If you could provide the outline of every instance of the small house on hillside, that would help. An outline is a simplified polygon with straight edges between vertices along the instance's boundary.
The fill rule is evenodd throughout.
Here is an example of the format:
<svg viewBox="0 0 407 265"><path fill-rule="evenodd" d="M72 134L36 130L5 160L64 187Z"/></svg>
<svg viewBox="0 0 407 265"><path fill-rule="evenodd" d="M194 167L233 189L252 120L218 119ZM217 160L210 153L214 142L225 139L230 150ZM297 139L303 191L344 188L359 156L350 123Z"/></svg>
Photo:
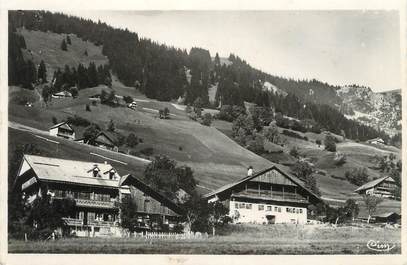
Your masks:
<svg viewBox="0 0 407 265"><path fill-rule="evenodd" d="M118 147L116 143L117 141L116 137L112 134L108 132L100 131L95 137L89 141L89 143L98 147L104 148L110 150L118 151Z"/></svg>
<svg viewBox="0 0 407 265"><path fill-rule="evenodd" d="M394 198L394 194L396 187L396 182L391 177L387 176L380 178L366 183L355 190L356 193L358 193L362 195L369 195L373 196L390 198Z"/></svg>
<svg viewBox="0 0 407 265"><path fill-rule="evenodd" d="M51 96L54 98L72 98L72 93L68 91L64 90L66 91L63 91L56 93Z"/></svg>
<svg viewBox="0 0 407 265"><path fill-rule="evenodd" d="M375 144L384 145L385 143L383 139L381 138L375 138L373 139L367 140L366 142L370 144Z"/></svg>
<svg viewBox="0 0 407 265"><path fill-rule="evenodd" d="M229 215L235 223L257 223L264 224L287 223L303 224L307 223L307 211L310 204L317 204L323 202L320 197L305 187L301 180L300 180L275 165L274 166L250 175L248 171L248 176L234 183L228 184L204 196L210 202L221 201L229 210Z"/></svg>
<svg viewBox="0 0 407 265"><path fill-rule="evenodd" d="M75 132L73 128L67 123L66 122L62 122L50 127L49 132L50 135L53 136L62 137L67 139L74 140L75 138Z"/></svg>

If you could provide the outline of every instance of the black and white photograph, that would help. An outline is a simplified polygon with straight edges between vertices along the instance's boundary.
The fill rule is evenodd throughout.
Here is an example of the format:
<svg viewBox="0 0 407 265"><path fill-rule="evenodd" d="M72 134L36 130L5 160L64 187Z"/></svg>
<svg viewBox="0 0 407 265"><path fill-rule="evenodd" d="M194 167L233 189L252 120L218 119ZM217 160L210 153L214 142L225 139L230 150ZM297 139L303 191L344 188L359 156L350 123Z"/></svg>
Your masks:
<svg viewBox="0 0 407 265"><path fill-rule="evenodd" d="M402 103L404 40L400 9L303 10L86 10L62 9L16 9L7 11L7 87L2 88L8 102L6 127L7 141L1 144L7 150L7 200L6 241L8 254L116 254L225 255L402 255Z"/></svg>

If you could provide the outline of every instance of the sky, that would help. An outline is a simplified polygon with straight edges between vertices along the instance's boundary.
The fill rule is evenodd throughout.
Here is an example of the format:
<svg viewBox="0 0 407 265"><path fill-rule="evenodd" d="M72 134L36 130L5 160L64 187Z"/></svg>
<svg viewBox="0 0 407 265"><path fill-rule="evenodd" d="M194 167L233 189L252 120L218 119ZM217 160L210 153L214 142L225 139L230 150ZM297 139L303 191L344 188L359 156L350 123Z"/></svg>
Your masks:
<svg viewBox="0 0 407 265"><path fill-rule="evenodd" d="M357 84L371 87L376 92L401 88L400 57L401 59L399 19L397 11L364 11L360 10L324 11L275 11L73 11L68 14L102 21L114 27L125 28L138 33L140 37L145 37L172 46L188 50L192 47L201 47L209 50L212 57L218 52L220 57L228 57L231 52L247 61L252 66L270 74L299 79L315 79L335 85Z"/></svg>

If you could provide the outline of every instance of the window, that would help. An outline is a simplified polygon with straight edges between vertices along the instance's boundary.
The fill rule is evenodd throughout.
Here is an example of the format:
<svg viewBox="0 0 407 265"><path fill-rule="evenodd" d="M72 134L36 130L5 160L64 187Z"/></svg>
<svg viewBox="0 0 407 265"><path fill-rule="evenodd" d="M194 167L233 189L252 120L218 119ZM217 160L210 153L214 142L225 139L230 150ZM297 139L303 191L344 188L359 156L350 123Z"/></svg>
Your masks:
<svg viewBox="0 0 407 265"><path fill-rule="evenodd" d="M299 209L299 213L302 214L303 210L302 212L302 209Z"/></svg>
<svg viewBox="0 0 407 265"><path fill-rule="evenodd" d="M286 208L286 212L290 213L291 211L291 209L290 208Z"/></svg>
<svg viewBox="0 0 407 265"><path fill-rule="evenodd" d="M263 211L264 209L264 205L258 205L258 209L259 211Z"/></svg>
<svg viewBox="0 0 407 265"><path fill-rule="evenodd" d="M296 211L297 215L298 214L301 212L298 210L301 210L297 208Z"/></svg>
<svg viewBox="0 0 407 265"><path fill-rule="evenodd" d="M239 204L237 203L235 203L235 208L238 209L239 208Z"/></svg>
<svg viewBox="0 0 407 265"><path fill-rule="evenodd" d="M241 203L239 204L239 208L240 208L244 209L245 207L245 203Z"/></svg>
<svg viewBox="0 0 407 265"><path fill-rule="evenodd" d="M246 204L246 209L252 209L252 204L248 204L250 203Z"/></svg>
<svg viewBox="0 0 407 265"><path fill-rule="evenodd" d="M268 205L267 208L266 212L267 211L272 211L272 206Z"/></svg>
<svg viewBox="0 0 407 265"><path fill-rule="evenodd" d="M277 212L278 212L278 207L274 207L274 211Z"/></svg>
<svg viewBox="0 0 407 265"><path fill-rule="evenodd" d="M281 212L281 207L278 207L278 212L282 213Z"/></svg>

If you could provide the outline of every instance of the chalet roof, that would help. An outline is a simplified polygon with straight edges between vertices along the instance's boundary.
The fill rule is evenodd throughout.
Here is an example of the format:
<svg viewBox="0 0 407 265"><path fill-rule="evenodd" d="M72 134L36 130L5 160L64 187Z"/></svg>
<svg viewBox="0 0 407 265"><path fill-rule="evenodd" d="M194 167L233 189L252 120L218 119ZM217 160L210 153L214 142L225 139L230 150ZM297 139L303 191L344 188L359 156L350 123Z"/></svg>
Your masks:
<svg viewBox="0 0 407 265"><path fill-rule="evenodd" d="M153 198L162 203L177 214L181 215L183 211L181 208L172 201L163 195L146 184L138 178L133 175L129 174L122 177L119 184L121 186L125 185L130 186L132 185L139 188L142 188L143 191Z"/></svg>
<svg viewBox="0 0 407 265"><path fill-rule="evenodd" d="M98 137L102 135L106 137L108 141L110 141L111 142L101 141L107 144L116 145L117 140L116 136L112 133L104 131L102 131L98 133L93 139L94 140L98 139L98 141L99 141Z"/></svg>
<svg viewBox="0 0 407 265"><path fill-rule="evenodd" d="M373 142L374 141L383 142L385 141L381 138L374 138L367 141L368 142Z"/></svg>
<svg viewBox="0 0 407 265"><path fill-rule="evenodd" d="M54 93L55 96L59 96L72 97L72 93L71 93L68 91L61 91L57 93Z"/></svg>
<svg viewBox="0 0 407 265"><path fill-rule="evenodd" d="M88 185L110 187L118 188L120 176L115 172L116 180L110 180L107 173L113 168L110 164L89 162L61 159L30 155L24 155L24 160L34 172L38 179L44 181L49 181L65 183L70 183ZM100 170L100 177L94 177L92 171L96 165Z"/></svg>
<svg viewBox="0 0 407 265"><path fill-rule="evenodd" d="M53 129L59 127L64 128L62 129L72 130L73 132L73 128L66 122L63 122L56 124L49 128L49 129Z"/></svg>
<svg viewBox="0 0 407 265"><path fill-rule="evenodd" d="M272 166L261 171L257 172L251 176L248 176L236 182L225 185L216 190L204 195L204 198L208 198L232 188L240 184L244 183L253 179L267 172L272 170L276 170L285 176L293 182L302 188L306 191L317 200L323 202L321 198L303 185L302 181L300 180L296 177L282 170L275 165Z"/></svg>
<svg viewBox="0 0 407 265"><path fill-rule="evenodd" d="M398 213L394 212L388 212L384 213L372 216L374 217L387 218L393 215L402 216Z"/></svg>
<svg viewBox="0 0 407 265"><path fill-rule="evenodd" d="M387 176L384 177L380 178L379 178L375 180L368 182L357 188L355 191L356 192L368 189L376 186L385 180L391 181L394 182L394 181L391 177Z"/></svg>

